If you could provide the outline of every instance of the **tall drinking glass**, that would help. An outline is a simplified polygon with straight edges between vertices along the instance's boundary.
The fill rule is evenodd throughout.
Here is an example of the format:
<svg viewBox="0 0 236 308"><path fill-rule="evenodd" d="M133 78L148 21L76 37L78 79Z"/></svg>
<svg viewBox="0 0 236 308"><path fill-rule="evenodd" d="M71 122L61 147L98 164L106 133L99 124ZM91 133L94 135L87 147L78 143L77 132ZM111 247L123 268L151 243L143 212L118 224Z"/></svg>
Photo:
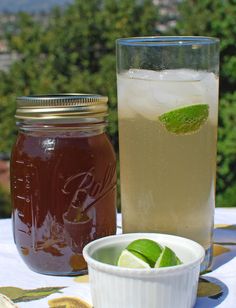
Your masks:
<svg viewBox="0 0 236 308"><path fill-rule="evenodd" d="M143 37L139 38L125 38L117 40L117 76L120 156L121 191L121 202L123 218L123 232L158 232L175 234L195 240L205 247L206 257L202 266L202 270L207 269L211 263L212 253L212 238L215 198L216 153L217 134L218 100L219 39L206 37Z"/></svg>

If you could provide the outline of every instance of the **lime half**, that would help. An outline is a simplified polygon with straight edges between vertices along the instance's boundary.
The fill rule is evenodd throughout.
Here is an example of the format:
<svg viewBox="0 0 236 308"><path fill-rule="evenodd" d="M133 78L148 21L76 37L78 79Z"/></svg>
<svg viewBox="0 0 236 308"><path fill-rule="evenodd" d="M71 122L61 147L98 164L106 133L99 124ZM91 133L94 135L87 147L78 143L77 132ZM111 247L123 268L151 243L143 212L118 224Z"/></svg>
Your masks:
<svg viewBox="0 0 236 308"><path fill-rule="evenodd" d="M138 253L132 253L126 249L124 250L123 250L118 260L117 265L121 267L132 268L150 268L150 266L146 261L146 260L143 256Z"/></svg>
<svg viewBox="0 0 236 308"><path fill-rule="evenodd" d="M154 241L147 239L138 239L129 244L127 248L126 249L131 252L135 252L140 254L144 257L145 257L147 261L151 267L154 267L155 264L162 251L162 247L157 243Z"/></svg>
<svg viewBox="0 0 236 308"><path fill-rule="evenodd" d="M208 117L209 113L209 106L206 104L198 104L196 105L192 105L173 110L165 113L158 117L160 121L169 132L176 134L189 134L198 131L203 125L206 121Z"/></svg>
<svg viewBox="0 0 236 308"><path fill-rule="evenodd" d="M162 252L156 262L155 267L156 268L164 267L175 266L181 264L183 264L182 263L176 255L175 252L168 247L165 246Z"/></svg>

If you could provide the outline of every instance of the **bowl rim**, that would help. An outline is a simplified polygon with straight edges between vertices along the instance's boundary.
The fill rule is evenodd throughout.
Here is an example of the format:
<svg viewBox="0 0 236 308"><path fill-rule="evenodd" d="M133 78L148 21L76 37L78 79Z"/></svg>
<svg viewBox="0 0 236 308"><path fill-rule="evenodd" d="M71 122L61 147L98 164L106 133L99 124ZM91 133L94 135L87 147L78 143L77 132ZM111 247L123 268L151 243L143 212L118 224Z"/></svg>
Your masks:
<svg viewBox="0 0 236 308"><path fill-rule="evenodd" d="M203 247L195 241L182 237L174 235L169 234L155 233L128 233L126 234L112 235L95 240L89 243L84 247L83 251L83 255L85 259L88 264L88 266L100 271L116 275L117 276L140 277L140 276L148 278L153 277L165 275L175 275L182 272L191 270L195 267L199 266L200 270L200 264L203 260L205 255L205 251ZM110 244L114 244L115 242L120 243L127 240L133 240L141 238L145 238L155 240L154 237L161 238L162 243L163 242L168 239L176 242L178 241L185 245L189 247L189 250L195 250L195 256L192 261L176 266L159 268L137 269L120 267L102 262L95 259L91 256L96 250L105 247Z"/></svg>

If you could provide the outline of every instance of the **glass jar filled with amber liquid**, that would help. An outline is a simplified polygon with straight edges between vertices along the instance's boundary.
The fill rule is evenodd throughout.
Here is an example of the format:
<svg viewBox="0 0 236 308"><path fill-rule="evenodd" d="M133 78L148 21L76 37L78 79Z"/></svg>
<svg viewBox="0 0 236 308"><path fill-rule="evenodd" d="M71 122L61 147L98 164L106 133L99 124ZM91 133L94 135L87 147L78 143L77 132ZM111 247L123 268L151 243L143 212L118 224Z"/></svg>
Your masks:
<svg viewBox="0 0 236 308"><path fill-rule="evenodd" d="M89 242L98 238L114 234L116 230L116 162L114 150L104 130L106 125L105 119L108 113L107 98L99 95L75 94L63 94L61 95L18 97L17 102L16 118L19 129L19 133L12 152L11 163L11 187L13 210L13 221L14 241L21 256L27 265L34 271L45 274L58 275L76 275L86 273L87 265L82 256L83 247Z"/></svg>

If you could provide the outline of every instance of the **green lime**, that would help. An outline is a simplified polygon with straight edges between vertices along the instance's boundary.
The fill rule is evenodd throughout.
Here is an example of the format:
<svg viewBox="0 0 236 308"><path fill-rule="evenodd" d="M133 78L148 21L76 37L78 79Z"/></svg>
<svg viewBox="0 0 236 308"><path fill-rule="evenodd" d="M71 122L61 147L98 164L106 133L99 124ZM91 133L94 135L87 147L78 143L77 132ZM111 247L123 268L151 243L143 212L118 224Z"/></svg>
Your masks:
<svg viewBox="0 0 236 308"><path fill-rule="evenodd" d="M183 264L183 263L176 255L177 265L179 265Z"/></svg>
<svg viewBox="0 0 236 308"><path fill-rule="evenodd" d="M183 264L182 263L176 255L175 252L168 247L165 246L155 264L155 268L165 267L174 266L181 264Z"/></svg>
<svg viewBox="0 0 236 308"><path fill-rule="evenodd" d="M147 261L151 267L154 267L156 261L160 255L162 250L162 248L159 244L154 241L147 239L138 239L129 244L127 248L126 249L131 252L135 252L140 254L146 258L148 260Z"/></svg>
<svg viewBox="0 0 236 308"><path fill-rule="evenodd" d="M200 129L207 119L209 114L209 106L206 104L199 104L197 105L193 105L184 107L170 111L165 113L160 116L159 117L160 122L162 123L169 132L176 134L189 134L195 132Z"/></svg>
<svg viewBox="0 0 236 308"><path fill-rule="evenodd" d="M146 261L146 260L143 256L138 253L131 252L126 249L124 250L123 250L118 260L117 265L121 267L132 268L150 268L150 266Z"/></svg>

